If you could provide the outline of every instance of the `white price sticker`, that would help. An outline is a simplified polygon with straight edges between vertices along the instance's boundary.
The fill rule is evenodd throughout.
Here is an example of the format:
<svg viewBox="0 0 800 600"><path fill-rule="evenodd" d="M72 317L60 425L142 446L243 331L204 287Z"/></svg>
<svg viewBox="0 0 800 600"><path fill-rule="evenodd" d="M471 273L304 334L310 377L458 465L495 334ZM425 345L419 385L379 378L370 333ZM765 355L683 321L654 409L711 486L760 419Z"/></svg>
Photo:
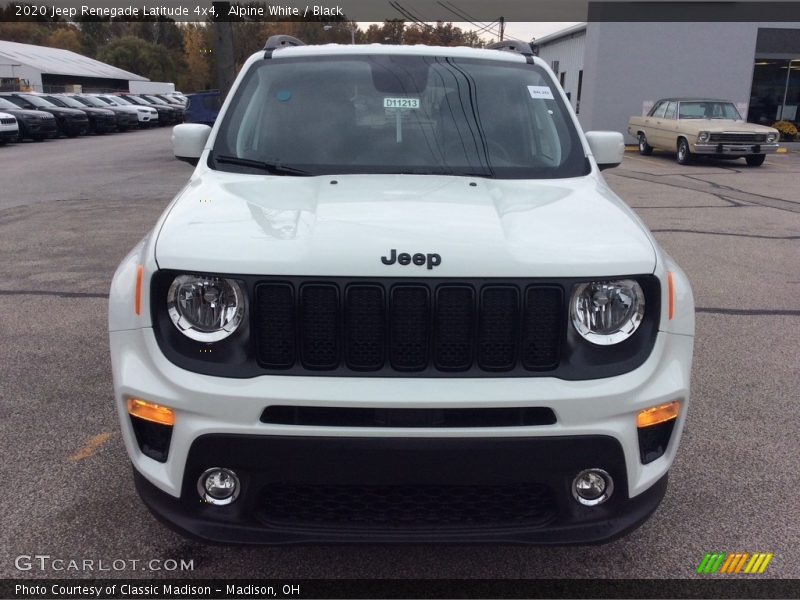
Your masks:
<svg viewBox="0 0 800 600"><path fill-rule="evenodd" d="M383 106L384 108L403 109L418 109L420 106L420 102L419 98L384 98Z"/></svg>
<svg viewBox="0 0 800 600"><path fill-rule="evenodd" d="M551 89L547 86L526 86L532 98L537 99L554 99Z"/></svg>

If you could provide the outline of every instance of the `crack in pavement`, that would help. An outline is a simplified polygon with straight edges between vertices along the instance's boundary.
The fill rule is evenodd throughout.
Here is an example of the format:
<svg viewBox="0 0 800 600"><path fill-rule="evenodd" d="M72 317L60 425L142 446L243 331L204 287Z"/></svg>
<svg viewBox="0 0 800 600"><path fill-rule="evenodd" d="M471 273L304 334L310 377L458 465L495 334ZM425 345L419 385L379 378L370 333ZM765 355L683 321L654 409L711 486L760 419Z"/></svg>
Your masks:
<svg viewBox="0 0 800 600"><path fill-rule="evenodd" d="M52 296L66 298L108 298L108 293L80 292L52 291L38 290L0 290L0 296L26 295L43 296Z"/></svg>
<svg viewBox="0 0 800 600"><path fill-rule="evenodd" d="M758 239L785 240L791 240L800 239L800 235L778 236L773 236L754 234L750 234L726 232L720 232L685 229L651 229L650 232L679 233L691 233L709 235L731 236L738 237L742 237Z"/></svg>
<svg viewBox="0 0 800 600"><path fill-rule="evenodd" d="M730 187L694 178L684 175L672 175L668 176L691 180L685 181L665 180L660 176L631 171L613 173L614 176L653 183L663 185L677 189L682 189L710 194L720 199L732 202L736 200L770 208L796 213L800 213L800 202L747 192ZM717 194L713 190L725 190L725 194ZM696 185L690 182L697 181Z"/></svg>
<svg viewBox="0 0 800 600"><path fill-rule="evenodd" d="M694 312L701 313L742 316L800 316L800 310L790 309L734 309L720 308L696 307Z"/></svg>

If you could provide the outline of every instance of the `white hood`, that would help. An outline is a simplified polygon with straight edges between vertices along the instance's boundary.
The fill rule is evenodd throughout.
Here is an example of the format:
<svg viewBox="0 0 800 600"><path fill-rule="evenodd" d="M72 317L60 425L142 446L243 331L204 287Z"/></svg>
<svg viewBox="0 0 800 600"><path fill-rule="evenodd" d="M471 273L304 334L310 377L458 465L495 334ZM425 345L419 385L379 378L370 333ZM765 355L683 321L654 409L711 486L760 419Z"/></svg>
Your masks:
<svg viewBox="0 0 800 600"><path fill-rule="evenodd" d="M418 175L363 175L300 177L239 174L205 171L189 183L165 220L155 248L159 268L236 274L395 277L592 277L652 273L655 267L656 255L649 233L630 209L596 178L530 181ZM440 254L442 264L432 269L419 265L384 264L381 259L395 249L398 253Z"/></svg>

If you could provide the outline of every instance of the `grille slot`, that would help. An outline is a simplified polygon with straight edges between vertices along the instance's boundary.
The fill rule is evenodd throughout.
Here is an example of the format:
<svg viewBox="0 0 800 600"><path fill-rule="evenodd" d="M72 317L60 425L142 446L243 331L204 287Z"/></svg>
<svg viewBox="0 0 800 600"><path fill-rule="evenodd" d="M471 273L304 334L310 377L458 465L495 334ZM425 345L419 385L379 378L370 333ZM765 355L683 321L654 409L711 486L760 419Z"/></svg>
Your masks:
<svg viewBox="0 0 800 600"><path fill-rule="evenodd" d="M560 352L561 333L563 328L563 293L560 287L530 286L526 290L523 323L522 361L525 368L530 369L538 369L551 368L557 365Z"/></svg>
<svg viewBox="0 0 800 600"><path fill-rule="evenodd" d="M287 283L271 283L258 285L256 292L256 309L255 313L257 351L261 364L268 368L285 369L294 365L296 354L296 322L294 292L293 287Z"/></svg>
<svg viewBox="0 0 800 600"><path fill-rule="evenodd" d="M538 483L478 486L474 485L308 485L275 483L266 487L259 516L266 524L284 526L348 527L368 529L401 529L416 528L425 530L470 526L477 528L510 525L534 527L544 527L557 517L555 496L549 487Z"/></svg>
<svg viewBox="0 0 800 600"><path fill-rule="evenodd" d="M390 357L392 366L397 370L406 371L422 370L428 365L428 351L430 332L430 295L427 287L415 285L397 285L392 290L391 308L390 347Z"/></svg>
<svg viewBox="0 0 800 600"><path fill-rule="evenodd" d="M556 417L552 409L544 407L500 408L415 409L286 406L278 405L266 407L261 416L261 422L273 424L309 426L364 427L411 427L418 428L435 427L439 428L456 427L509 427L550 425L556 423Z"/></svg>
<svg viewBox="0 0 800 600"><path fill-rule="evenodd" d="M345 310L346 363L351 369L368 371L380 369L385 364L385 302L383 288L377 285L352 285L347 288Z"/></svg>
<svg viewBox="0 0 800 600"><path fill-rule="evenodd" d="M563 287L556 284L435 280L430 282L393 280L362 281L350 279L319 281L296 278L289 282L260 282L255 287L253 325L258 361L263 368L277 370L355 372L425 376L448 372L472 374L529 370L545 371L558 367L566 325Z"/></svg>
<svg viewBox="0 0 800 600"><path fill-rule="evenodd" d="M474 293L472 288L464 286L440 286L437 291L436 311L434 319L435 327L434 337L435 341L434 355L436 367L442 370L466 370L472 365L472 357L474 320Z"/></svg>
<svg viewBox="0 0 800 600"><path fill-rule="evenodd" d="M339 363L339 336L338 332L339 314L339 295L337 286L330 284L306 284L301 287L300 310L300 318L301 359L304 367L314 370L326 370L336 368Z"/></svg>
<svg viewBox="0 0 800 600"><path fill-rule="evenodd" d="M510 370L515 366L517 353L516 344L520 310L519 295L517 288L508 286L487 286L482 290L479 329L478 361L481 368L487 370Z"/></svg>

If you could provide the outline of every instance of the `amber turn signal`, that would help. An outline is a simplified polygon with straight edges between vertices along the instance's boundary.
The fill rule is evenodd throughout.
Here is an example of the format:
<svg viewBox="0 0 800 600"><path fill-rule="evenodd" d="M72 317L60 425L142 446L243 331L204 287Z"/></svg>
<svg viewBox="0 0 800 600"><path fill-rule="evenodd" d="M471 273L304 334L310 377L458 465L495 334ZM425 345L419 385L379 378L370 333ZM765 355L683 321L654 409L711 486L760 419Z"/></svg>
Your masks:
<svg viewBox="0 0 800 600"><path fill-rule="evenodd" d="M136 272L135 294L134 301L134 311L136 315L141 315L141 301L142 289L143 269L143 265L138 265Z"/></svg>
<svg viewBox="0 0 800 600"><path fill-rule="evenodd" d="M160 405L135 398L130 398L126 401L129 414L135 417L152 422L170 426L174 425L175 419L174 412L169 408Z"/></svg>
<svg viewBox="0 0 800 600"><path fill-rule="evenodd" d="M661 405L641 411L637 414L637 428L645 428L672 420L678 417L680 409L680 402L676 400L665 404Z"/></svg>

